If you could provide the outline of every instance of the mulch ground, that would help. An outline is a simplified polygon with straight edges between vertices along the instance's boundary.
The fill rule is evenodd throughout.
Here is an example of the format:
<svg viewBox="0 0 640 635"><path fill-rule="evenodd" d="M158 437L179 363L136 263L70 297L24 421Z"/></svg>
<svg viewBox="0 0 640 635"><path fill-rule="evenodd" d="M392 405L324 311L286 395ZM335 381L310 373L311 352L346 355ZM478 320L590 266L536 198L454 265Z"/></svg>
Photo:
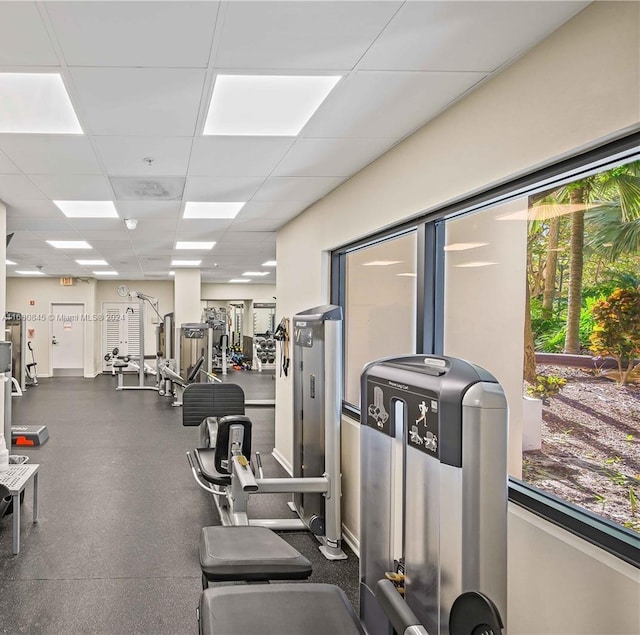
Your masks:
<svg viewBox="0 0 640 635"><path fill-rule="evenodd" d="M552 366L538 366L538 373L565 377L567 383L558 395L551 397L543 407L542 450L523 452L523 479L534 486L587 509L626 527L640 532L640 385L617 386L612 380L577 369Z"/></svg>

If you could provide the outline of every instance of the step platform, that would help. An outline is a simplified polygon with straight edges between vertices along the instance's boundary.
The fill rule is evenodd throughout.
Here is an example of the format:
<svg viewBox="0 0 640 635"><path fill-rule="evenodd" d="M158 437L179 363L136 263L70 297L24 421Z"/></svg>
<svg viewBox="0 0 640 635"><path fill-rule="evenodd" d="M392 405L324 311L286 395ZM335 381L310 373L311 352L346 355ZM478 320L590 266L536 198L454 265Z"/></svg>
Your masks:
<svg viewBox="0 0 640 635"><path fill-rule="evenodd" d="M43 445L49 438L49 434L46 425L23 426L17 425L11 427L12 446L31 447Z"/></svg>

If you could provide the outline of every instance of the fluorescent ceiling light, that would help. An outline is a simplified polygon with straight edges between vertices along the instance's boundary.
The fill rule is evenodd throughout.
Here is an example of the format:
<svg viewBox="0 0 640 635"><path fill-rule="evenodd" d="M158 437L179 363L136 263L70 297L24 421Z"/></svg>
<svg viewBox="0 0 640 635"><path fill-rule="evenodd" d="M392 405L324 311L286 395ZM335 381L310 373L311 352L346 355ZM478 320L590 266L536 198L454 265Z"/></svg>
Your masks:
<svg viewBox="0 0 640 635"><path fill-rule="evenodd" d="M103 270L101 271L93 271L94 275L107 275L111 276L118 275L118 272L114 271L107 270Z"/></svg>
<svg viewBox="0 0 640 635"><path fill-rule="evenodd" d="M417 275L416 273L406 272L405 273L401 273L397 274L396 275L400 277L417 277Z"/></svg>
<svg viewBox="0 0 640 635"><path fill-rule="evenodd" d="M246 202L186 202L183 217L185 219L224 219L235 218Z"/></svg>
<svg viewBox="0 0 640 635"><path fill-rule="evenodd" d="M469 262L461 264L454 266L461 268L465 268L482 267L494 265L499 264L495 262L483 261L476 261L474 262Z"/></svg>
<svg viewBox="0 0 640 635"><path fill-rule="evenodd" d="M398 264L400 264L404 261L386 261L380 260L382 261L372 261L367 263L363 263L362 267L363 266L386 266Z"/></svg>
<svg viewBox="0 0 640 635"><path fill-rule="evenodd" d="M269 260L271 261L267 261L262 264L263 267L276 267L277 262L274 260Z"/></svg>
<svg viewBox="0 0 640 635"><path fill-rule="evenodd" d="M118 214L112 201L54 201L53 202L68 218L118 218Z"/></svg>
<svg viewBox="0 0 640 635"><path fill-rule="evenodd" d="M176 249L189 250L208 250L212 249L216 242L209 242L177 241L175 247Z"/></svg>
<svg viewBox="0 0 640 635"><path fill-rule="evenodd" d="M0 129L0 133L74 134L83 134L83 133L60 74L56 73L0 73Z"/></svg>
<svg viewBox="0 0 640 635"><path fill-rule="evenodd" d="M16 270L15 273L23 275L45 275L44 273L40 271L22 270Z"/></svg>
<svg viewBox="0 0 640 635"><path fill-rule="evenodd" d="M248 135L295 136L300 132L337 83L342 76L289 76L267 75L217 75L203 133L205 135Z"/></svg>
<svg viewBox="0 0 640 635"><path fill-rule="evenodd" d="M262 276L269 275L270 272L263 272L249 271L251 272L246 272L241 275L245 276Z"/></svg>
<svg viewBox="0 0 640 635"><path fill-rule="evenodd" d="M78 259L75 262L81 265L89 266L108 265L108 264L105 260L99 259L90 259L86 260Z"/></svg>
<svg viewBox="0 0 640 635"><path fill-rule="evenodd" d="M233 279L229 280L229 283L247 283L251 281L250 279L245 278L243 279Z"/></svg>
<svg viewBox="0 0 640 635"><path fill-rule="evenodd" d="M198 266L200 265L202 261L200 260L172 260L171 265L172 266Z"/></svg>
<svg viewBox="0 0 640 635"><path fill-rule="evenodd" d="M16 265L17 263L7 259L5 261L6 266L7 265Z"/></svg>
<svg viewBox="0 0 640 635"><path fill-rule="evenodd" d="M175 276L175 271L169 271L169 275L171 276Z"/></svg>
<svg viewBox="0 0 640 635"><path fill-rule="evenodd" d="M470 242L466 243L453 243L444 247L444 251L463 251L489 245L489 243L485 242Z"/></svg>
<svg viewBox="0 0 640 635"><path fill-rule="evenodd" d="M91 245L85 241L64 241L48 240L47 243L56 248L61 249L92 249Z"/></svg>

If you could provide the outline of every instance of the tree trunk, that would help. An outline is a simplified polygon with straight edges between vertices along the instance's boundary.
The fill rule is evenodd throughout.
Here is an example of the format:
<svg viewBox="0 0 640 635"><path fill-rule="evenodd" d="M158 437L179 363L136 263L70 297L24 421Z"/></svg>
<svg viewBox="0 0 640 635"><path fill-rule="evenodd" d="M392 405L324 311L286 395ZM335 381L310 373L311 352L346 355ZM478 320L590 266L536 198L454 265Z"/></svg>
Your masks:
<svg viewBox="0 0 640 635"><path fill-rule="evenodd" d="M571 354L579 354L580 350L579 332L583 267L584 227L584 212L583 208L585 196L583 186L570 191L570 203L579 208L571 214L571 227L569 267L567 327L565 341L564 352Z"/></svg>
<svg viewBox="0 0 640 635"><path fill-rule="evenodd" d="M558 254L559 230L559 218L555 217L550 220L549 227L547 251L544 284L542 307L542 316L548 319L552 316L553 304L555 297L555 291L557 270Z"/></svg>
<svg viewBox="0 0 640 635"><path fill-rule="evenodd" d="M535 385L536 381L536 373L535 348L531 323L530 298L530 287L527 275L526 283L526 287L524 331L524 357L523 370L524 380L530 384Z"/></svg>

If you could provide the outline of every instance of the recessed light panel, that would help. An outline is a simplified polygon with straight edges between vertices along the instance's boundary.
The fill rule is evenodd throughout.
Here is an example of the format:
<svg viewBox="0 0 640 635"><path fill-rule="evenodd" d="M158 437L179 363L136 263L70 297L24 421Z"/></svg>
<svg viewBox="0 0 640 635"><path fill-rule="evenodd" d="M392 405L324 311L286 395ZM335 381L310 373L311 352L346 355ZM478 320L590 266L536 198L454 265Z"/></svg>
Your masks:
<svg viewBox="0 0 640 635"><path fill-rule="evenodd" d="M169 271L169 276L175 276L175 271Z"/></svg>
<svg viewBox="0 0 640 635"><path fill-rule="evenodd" d="M15 273L23 275L45 275L43 272L35 270L16 270L16 272Z"/></svg>
<svg viewBox="0 0 640 635"><path fill-rule="evenodd" d="M216 242L201 242L181 241L177 241L175 248L183 250L208 250L212 249Z"/></svg>
<svg viewBox="0 0 640 635"><path fill-rule="evenodd" d="M54 73L0 73L0 129L0 133L66 134L83 134L83 133L60 74Z"/></svg>
<svg viewBox="0 0 640 635"><path fill-rule="evenodd" d="M7 259L6 258L5 264L8 265L15 265L18 263L9 260Z"/></svg>
<svg viewBox="0 0 640 635"><path fill-rule="evenodd" d="M85 260L81 259L77 259L76 262L77 263L81 265L88 266L101 266L108 265L108 264L105 260L99 259L87 259Z"/></svg>
<svg viewBox="0 0 640 635"><path fill-rule="evenodd" d="M183 219L224 219L235 218L246 202L186 202Z"/></svg>
<svg viewBox="0 0 640 635"><path fill-rule="evenodd" d="M241 275L245 276L262 276L269 275L269 272L263 272L249 271L251 272L246 272Z"/></svg>
<svg viewBox="0 0 640 635"><path fill-rule="evenodd" d="M119 272L114 271L104 270L102 271L93 271L94 275L117 276Z"/></svg>
<svg viewBox="0 0 640 635"><path fill-rule="evenodd" d="M277 264L275 260L269 260L271 261L267 261L262 264L263 267L276 267L276 263Z"/></svg>
<svg viewBox="0 0 640 635"><path fill-rule="evenodd" d="M288 76L266 75L217 75L203 134L208 135L241 135L294 136L298 134L338 82L341 76Z"/></svg>
<svg viewBox="0 0 640 635"><path fill-rule="evenodd" d="M246 283L250 282L250 279L242 278L244 279L233 279L229 280L229 283Z"/></svg>
<svg viewBox="0 0 640 635"><path fill-rule="evenodd" d="M198 266L200 265L202 261L200 260L172 260L171 265L172 266Z"/></svg>
<svg viewBox="0 0 640 635"><path fill-rule="evenodd" d="M52 201L68 218L118 218L118 214L112 201Z"/></svg>
<svg viewBox="0 0 640 635"><path fill-rule="evenodd" d="M85 241L64 241L48 240L47 243L56 248L61 249L92 249L91 245Z"/></svg>

